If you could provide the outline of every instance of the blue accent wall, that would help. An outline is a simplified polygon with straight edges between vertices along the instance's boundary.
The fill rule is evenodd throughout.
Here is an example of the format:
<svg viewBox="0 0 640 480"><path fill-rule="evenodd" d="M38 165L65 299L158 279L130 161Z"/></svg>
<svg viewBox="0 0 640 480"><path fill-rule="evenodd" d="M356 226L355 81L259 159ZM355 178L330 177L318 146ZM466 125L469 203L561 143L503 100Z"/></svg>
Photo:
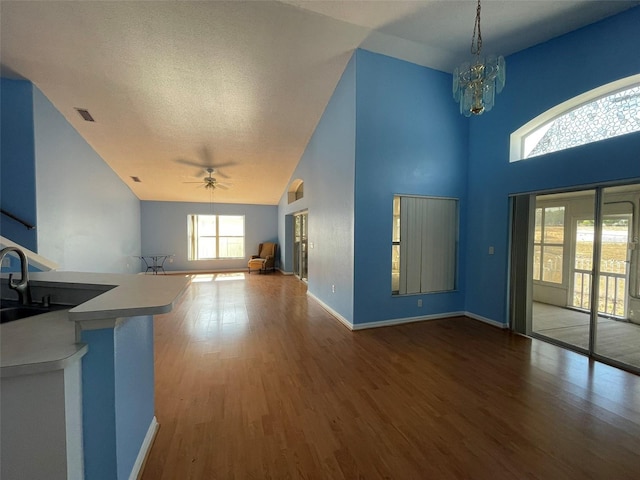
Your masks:
<svg viewBox="0 0 640 480"><path fill-rule="evenodd" d="M166 262L164 267L166 271L206 271L246 269L250 255L258 255L258 247L260 243L271 241L278 242L277 225L277 207L268 205L226 204L213 203L213 207L208 203L141 201L141 227L142 253L170 253L175 255L171 263ZM187 218L189 214L245 215L245 259L229 259L188 261ZM137 265L140 271L140 261Z"/></svg>
<svg viewBox="0 0 640 480"><path fill-rule="evenodd" d="M118 479L129 479L130 475L143 442L154 416L154 379L153 316L143 316L131 318L117 326L113 331L115 384L115 413L117 468Z"/></svg>
<svg viewBox="0 0 640 480"><path fill-rule="evenodd" d="M355 91L356 73L355 56L352 56L290 180L299 179L304 180L304 198L288 204L287 192L288 185L280 201L278 209L279 229L278 234L287 269L292 268L292 227L291 214L308 209L308 291L347 320L353 322L354 208L355 143ZM335 294L331 291L335 284Z"/></svg>
<svg viewBox="0 0 640 480"><path fill-rule="evenodd" d="M60 270L117 273L137 273L137 264L132 257L140 252L140 201L104 161L41 92L34 87L33 98L38 224L38 253L58 263ZM89 124L86 128L101 129L100 122Z"/></svg>
<svg viewBox="0 0 640 480"><path fill-rule="evenodd" d="M507 323L509 237L509 194L573 187L627 179L640 178L640 132L509 164L509 148L510 134L527 122L555 105L602 85L640 72L640 57L637 46L640 23L639 7L507 57L507 86L497 98L495 108L487 114L470 119L470 146L468 175L469 197L466 231L469 239L466 255L466 311L500 323ZM489 246L494 246L495 255L488 255Z"/></svg>
<svg viewBox="0 0 640 480"><path fill-rule="evenodd" d="M154 416L154 371L153 316L140 316L125 319L114 328L82 331L82 341L90 346L82 361L83 423L85 478L93 480L109 480L129 478L143 442Z"/></svg>
<svg viewBox="0 0 640 480"><path fill-rule="evenodd" d="M115 414L115 374L113 329L90 330L82 332L82 342L89 345L88 353L82 358L82 386L83 432L85 478L94 480L109 479L117 479L116 427Z"/></svg>
<svg viewBox="0 0 640 480"><path fill-rule="evenodd" d="M393 194L451 197L460 199L461 224L464 225L467 204L466 185L468 121L458 113L458 107L451 97L451 75L396 59L358 49L356 53L357 63L356 165L355 174L355 271L354 324L416 317L464 310L464 258L459 258L458 289L454 292L414 296L391 296L391 278ZM466 241L465 230L461 229L459 249L464 252ZM418 299L423 299L423 307L417 307Z"/></svg>
<svg viewBox="0 0 640 480"><path fill-rule="evenodd" d="M0 205L2 209L33 225L37 224L35 180L34 120L33 116L33 86L29 81L1 79L0 83ZM4 215L0 215L0 234L5 237L33 251L37 251L37 237L36 230L29 230L21 224Z"/></svg>

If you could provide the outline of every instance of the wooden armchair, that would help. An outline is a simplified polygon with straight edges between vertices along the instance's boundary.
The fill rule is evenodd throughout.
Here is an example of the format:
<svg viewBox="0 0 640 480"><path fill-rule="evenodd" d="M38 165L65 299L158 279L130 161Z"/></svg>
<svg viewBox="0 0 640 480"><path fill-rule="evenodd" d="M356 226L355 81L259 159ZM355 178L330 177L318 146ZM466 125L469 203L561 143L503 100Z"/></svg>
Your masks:
<svg viewBox="0 0 640 480"><path fill-rule="evenodd" d="M277 244L272 242L267 242L259 244L259 255L252 255L248 263L249 275L252 270L258 270L261 274L270 270L275 270L275 259L277 251Z"/></svg>

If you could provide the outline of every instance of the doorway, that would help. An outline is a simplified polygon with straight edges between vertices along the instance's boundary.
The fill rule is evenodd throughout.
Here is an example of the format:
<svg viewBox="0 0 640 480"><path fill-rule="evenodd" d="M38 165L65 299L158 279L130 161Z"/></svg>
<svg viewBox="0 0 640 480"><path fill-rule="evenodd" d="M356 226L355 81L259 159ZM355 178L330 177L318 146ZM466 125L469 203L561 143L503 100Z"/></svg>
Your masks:
<svg viewBox="0 0 640 480"><path fill-rule="evenodd" d="M293 226L294 230L293 239L293 269L294 275L303 281L307 282L308 272L308 249L307 245L308 229L308 212L304 211L296 214L294 214L294 219Z"/></svg>
<svg viewBox="0 0 640 480"><path fill-rule="evenodd" d="M638 246L638 211L640 207L640 184L633 184L576 191L516 196L512 198L512 222L510 314L511 328L519 332L579 351L603 361L640 372L640 298Z"/></svg>

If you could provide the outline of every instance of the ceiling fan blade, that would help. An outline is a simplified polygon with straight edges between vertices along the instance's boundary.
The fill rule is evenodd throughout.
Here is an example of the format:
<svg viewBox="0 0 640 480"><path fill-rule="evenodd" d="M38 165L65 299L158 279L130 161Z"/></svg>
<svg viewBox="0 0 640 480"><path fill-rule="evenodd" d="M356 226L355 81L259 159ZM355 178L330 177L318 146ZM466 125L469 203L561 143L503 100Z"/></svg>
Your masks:
<svg viewBox="0 0 640 480"><path fill-rule="evenodd" d="M228 190L228 187L219 183L216 183L215 186L215 188L219 188L223 190Z"/></svg>
<svg viewBox="0 0 640 480"><path fill-rule="evenodd" d="M207 166L208 165L203 165L202 163L189 160L187 159L179 158L174 160L176 161L174 162L179 163L184 165L191 166L201 168L206 168Z"/></svg>

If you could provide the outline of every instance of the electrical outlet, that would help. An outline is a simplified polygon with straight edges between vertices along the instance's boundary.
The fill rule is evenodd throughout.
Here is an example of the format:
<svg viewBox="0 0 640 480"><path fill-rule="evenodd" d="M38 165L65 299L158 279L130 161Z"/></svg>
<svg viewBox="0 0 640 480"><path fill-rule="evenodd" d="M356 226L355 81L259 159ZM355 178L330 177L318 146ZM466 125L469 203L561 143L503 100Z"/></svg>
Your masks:
<svg viewBox="0 0 640 480"><path fill-rule="evenodd" d="M2 260L1 268L2 267L10 267L11 265L11 259L7 256L5 256Z"/></svg>
<svg viewBox="0 0 640 480"><path fill-rule="evenodd" d="M335 285L333 285L331 286L332 292L333 293L335 293Z"/></svg>
<svg viewBox="0 0 640 480"><path fill-rule="evenodd" d="M422 307L422 299L418 299L417 304L418 307Z"/></svg>
<svg viewBox="0 0 640 480"><path fill-rule="evenodd" d="M488 254L489 252L489 255L493 255L494 253L494 248L495 247L491 246L489 248Z"/></svg>

